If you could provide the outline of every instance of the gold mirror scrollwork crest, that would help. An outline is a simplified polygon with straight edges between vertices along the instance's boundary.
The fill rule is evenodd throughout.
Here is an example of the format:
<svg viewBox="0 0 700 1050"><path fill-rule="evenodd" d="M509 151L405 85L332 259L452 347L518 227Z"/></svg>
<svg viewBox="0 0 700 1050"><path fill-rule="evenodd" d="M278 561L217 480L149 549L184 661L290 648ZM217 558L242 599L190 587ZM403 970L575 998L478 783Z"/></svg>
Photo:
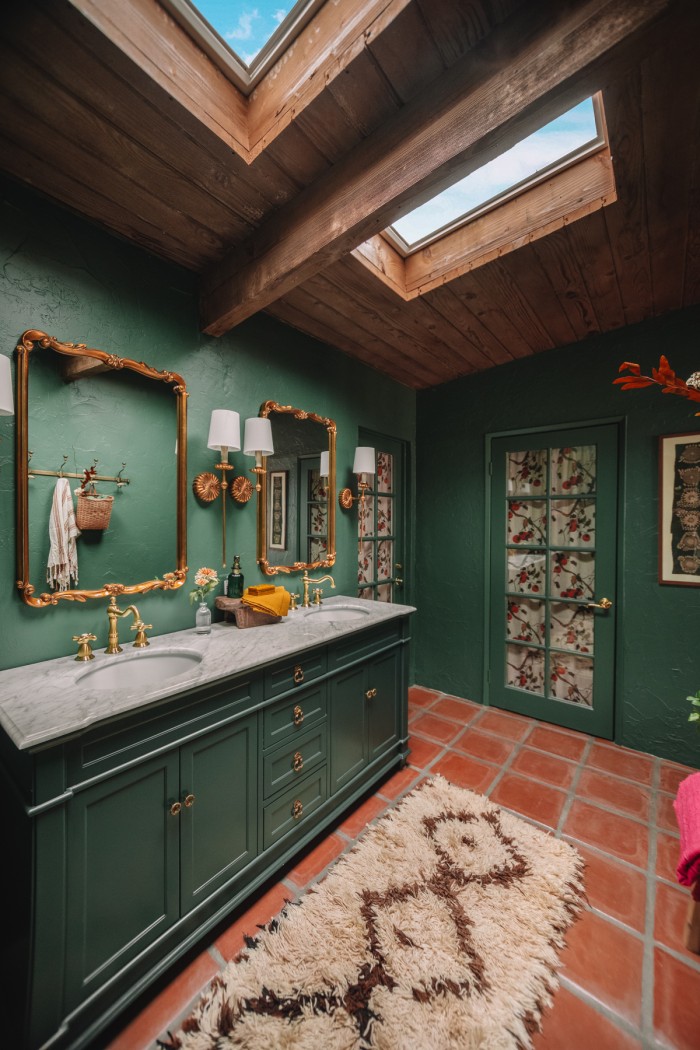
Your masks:
<svg viewBox="0 0 700 1050"><path fill-rule="evenodd" d="M16 499L17 587L24 602L31 607L42 608L64 601L84 602L88 599L146 593L155 590L175 590L183 585L188 571L186 560L187 393L185 381L179 374L165 370L158 370L144 363L79 344L61 342L41 331L31 329L24 332L16 349L17 359L16 476ZM108 369L127 369L147 378L170 385L176 398L177 422L176 499L176 567L159 577L132 584L112 582L92 590L70 589L62 591L36 593L30 581L29 546L29 363L31 354L37 349L50 350L70 358L94 359Z"/></svg>

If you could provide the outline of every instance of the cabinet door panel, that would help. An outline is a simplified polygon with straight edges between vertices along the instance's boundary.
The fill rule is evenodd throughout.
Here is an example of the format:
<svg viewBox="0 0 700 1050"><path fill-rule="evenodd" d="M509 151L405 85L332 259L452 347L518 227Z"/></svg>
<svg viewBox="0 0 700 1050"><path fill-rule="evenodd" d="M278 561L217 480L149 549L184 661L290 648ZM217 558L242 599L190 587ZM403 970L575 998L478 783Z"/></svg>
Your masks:
<svg viewBox="0 0 700 1050"><path fill-rule="evenodd" d="M367 763L366 725L365 718L365 667L360 667L339 675L330 682L330 707L331 711L330 734L330 793L334 793L357 775Z"/></svg>
<svg viewBox="0 0 700 1050"><path fill-rule="evenodd" d="M180 815L181 831L181 905L183 915L231 879L255 857L257 850L256 808L257 804L256 750L257 718L251 717L207 735L181 749L181 802L194 795L192 805L184 804Z"/></svg>
<svg viewBox="0 0 700 1050"><path fill-rule="evenodd" d="M178 797L178 761L176 752L151 760L75 795L68 807L66 1000L69 1008L81 1001L167 930L178 917L178 855L179 817L170 814L170 805Z"/></svg>
<svg viewBox="0 0 700 1050"><path fill-rule="evenodd" d="M400 682L399 677L399 654L397 650L393 650L374 660L367 668L367 682L368 690L372 695L367 701L368 739L370 762L389 749L398 739L399 716L398 711Z"/></svg>

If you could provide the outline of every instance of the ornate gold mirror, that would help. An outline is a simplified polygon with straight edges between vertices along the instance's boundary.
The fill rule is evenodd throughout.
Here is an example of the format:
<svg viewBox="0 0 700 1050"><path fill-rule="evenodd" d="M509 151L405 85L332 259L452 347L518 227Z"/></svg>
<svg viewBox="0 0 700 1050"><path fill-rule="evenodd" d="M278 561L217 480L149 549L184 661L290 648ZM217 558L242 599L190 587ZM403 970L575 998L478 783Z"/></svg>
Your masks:
<svg viewBox="0 0 700 1050"><path fill-rule="evenodd" d="M39 608L66 602L180 588L186 577L186 496L187 390L180 375L80 344L63 343L39 330L26 330L17 349L17 429L16 490L17 586L26 605ZM68 550L66 538L73 530L73 514L80 533L56 584L56 551ZM167 565L169 547L175 564ZM32 359L31 393L28 379Z"/></svg>
<svg viewBox="0 0 700 1050"><path fill-rule="evenodd" d="M336 427L333 420L308 411L268 401L261 406L259 416L271 421L274 454L263 458L258 491L258 561L264 572L270 575L332 567L335 562L335 457ZM328 453L328 474L321 476L322 453Z"/></svg>

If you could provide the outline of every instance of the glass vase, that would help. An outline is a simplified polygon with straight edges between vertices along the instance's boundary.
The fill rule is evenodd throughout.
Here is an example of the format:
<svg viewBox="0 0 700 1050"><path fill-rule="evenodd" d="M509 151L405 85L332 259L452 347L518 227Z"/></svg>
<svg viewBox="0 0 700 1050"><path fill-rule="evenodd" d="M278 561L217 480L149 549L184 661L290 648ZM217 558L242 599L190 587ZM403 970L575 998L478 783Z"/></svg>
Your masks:
<svg viewBox="0 0 700 1050"><path fill-rule="evenodd" d="M206 602L202 600L197 609L195 621L197 634L207 634L211 632L211 612Z"/></svg>

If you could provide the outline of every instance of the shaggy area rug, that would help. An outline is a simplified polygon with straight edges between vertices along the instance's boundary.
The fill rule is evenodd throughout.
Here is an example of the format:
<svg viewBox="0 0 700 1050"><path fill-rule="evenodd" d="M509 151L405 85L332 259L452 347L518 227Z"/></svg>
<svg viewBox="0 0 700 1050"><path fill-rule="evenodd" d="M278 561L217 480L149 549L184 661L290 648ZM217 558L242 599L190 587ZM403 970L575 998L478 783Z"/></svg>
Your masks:
<svg viewBox="0 0 700 1050"><path fill-rule="evenodd" d="M556 987L557 952L582 900L582 862L573 847L505 812L486 799L437 777L417 788L367 832L318 885L269 924L241 956L217 977L169 1045L187 1050L393 1050L525 1050Z"/></svg>

